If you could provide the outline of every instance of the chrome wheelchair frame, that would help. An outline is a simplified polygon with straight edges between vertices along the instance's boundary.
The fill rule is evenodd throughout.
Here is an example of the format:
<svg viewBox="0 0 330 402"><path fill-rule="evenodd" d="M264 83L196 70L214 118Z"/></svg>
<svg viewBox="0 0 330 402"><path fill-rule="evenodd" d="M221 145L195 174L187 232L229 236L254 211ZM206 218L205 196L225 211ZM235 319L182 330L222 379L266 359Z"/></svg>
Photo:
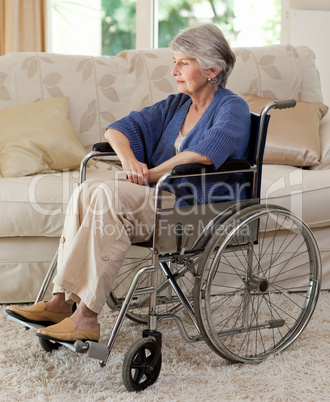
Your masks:
<svg viewBox="0 0 330 402"><path fill-rule="evenodd" d="M202 165L177 166L158 181L156 187L153 243L141 245L151 251L151 262L138 270L128 290L120 295L113 290L107 299L109 307L119 312L107 344L78 341L73 344L65 342L61 344L77 352L99 360L102 367L106 364L125 317L147 325L142 338L129 349L123 363L123 383L129 391L141 391L157 381L161 368L161 333L156 329L161 320L174 320L185 340L191 342L203 340L220 356L232 362L249 363L259 363L269 356L283 351L295 341L309 322L317 302L321 280L321 260L316 240L307 225L290 211L279 206L260 204L261 169L270 109L294 107L294 100L272 102L265 106L260 115L252 114L253 136L249 161L228 161L217 171ZM162 209L162 192L166 181L186 177L220 175L242 173L253 175L251 199L243 201L176 208L170 211ZM80 173L80 184L86 180L87 163L91 158L113 155L107 144L99 143L82 161ZM57 259L56 254L37 296L36 303L43 299L56 269ZM178 229L175 236L163 237L160 228L164 226L164 222ZM56 349L61 345L39 337L40 345L48 352ZM194 230L194 226L189 220L194 213L203 224L201 232ZM193 325L194 335L189 335L183 323L187 316ZM39 329L40 325L28 323L11 317L28 328ZM182 228L192 229L186 235Z"/></svg>

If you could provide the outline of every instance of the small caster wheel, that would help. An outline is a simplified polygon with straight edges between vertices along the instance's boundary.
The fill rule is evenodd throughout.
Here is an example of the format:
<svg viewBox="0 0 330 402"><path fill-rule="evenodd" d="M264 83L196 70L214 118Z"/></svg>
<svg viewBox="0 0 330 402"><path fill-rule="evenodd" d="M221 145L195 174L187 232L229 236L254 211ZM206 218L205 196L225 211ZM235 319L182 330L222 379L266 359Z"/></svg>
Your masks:
<svg viewBox="0 0 330 402"><path fill-rule="evenodd" d="M158 352L158 347L156 342L149 338L143 338L132 345L132 346L128 351L123 362L122 373L123 383L128 391L141 391L155 383L160 373L162 361L161 353ZM150 365L154 359L156 353L159 353L158 361L154 362L153 367Z"/></svg>
<svg viewBox="0 0 330 402"><path fill-rule="evenodd" d="M41 346L45 351L50 353L56 350L60 347L60 344L44 338L38 337L39 341L39 342Z"/></svg>

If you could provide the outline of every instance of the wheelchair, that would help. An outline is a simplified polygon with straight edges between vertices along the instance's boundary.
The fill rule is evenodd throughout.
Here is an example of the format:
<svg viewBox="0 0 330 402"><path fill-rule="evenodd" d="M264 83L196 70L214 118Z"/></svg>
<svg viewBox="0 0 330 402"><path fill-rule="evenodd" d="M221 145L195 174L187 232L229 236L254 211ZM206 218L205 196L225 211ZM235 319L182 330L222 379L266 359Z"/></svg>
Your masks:
<svg viewBox="0 0 330 402"><path fill-rule="evenodd" d="M176 166L171 173L163 175L156 185L153 237L151 242L135 245L143 248L145 258L130 259L117 276L115 285L106 302L110 308L119 312L107 345L90 341L61 344L74 351L99 360L103 368L106 364L125 317L148 327L143 330L142 338L132 345L125 357L122 371L123 383L128 391L142 391L157 381L162 365L162 337L157 325L164 320L174 320L183 338L189 342L203 341L218 355L232 363L260 363L269 356L284 351L298 338L308 323L316 306L321 284L321 259L317 243L310 229L300 218L281 206L260 203L260 189L262 169L262 160L270 115L268 111L273 108L282 109L296 106L294 100L273 101L264 107L260 114L251 113L251 135L248 160L228 160L215 172L212 167L198 164ZM245 173L251 184L251 193L248 199L235 202L226 202L162 209L162 191L169 180L218 175ZM92 158L113 156L113 151L107 143L98 143L82 162L80 172L80 184L86 180L87 163ZM56 269L57 256L55 256L38 294L36 302L42 300ZM40 345L48 352L58 348L60 344L39 337ZM26 328L39 329L41 325L28 323L9 317L24 324ZM190 335L185 326L187 319L194 332ZM130 286L122 286L131 280Z"/></svg>

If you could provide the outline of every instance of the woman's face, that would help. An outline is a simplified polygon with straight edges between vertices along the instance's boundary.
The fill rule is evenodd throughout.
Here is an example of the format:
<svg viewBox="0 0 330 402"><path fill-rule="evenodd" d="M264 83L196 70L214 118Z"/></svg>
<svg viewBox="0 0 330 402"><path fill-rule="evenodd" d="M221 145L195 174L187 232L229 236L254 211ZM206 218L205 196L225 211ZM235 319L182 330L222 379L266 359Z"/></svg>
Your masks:
<svg viewBox="0 0 330 402"><path fill-rule="evenodd" d="M208 83L208 77L207 73L201 66L196 59L191 59L179 54L174 54L174 66L171 73L176 79L179 91L193 97L197 96L203 93L206 88L210 88L210 85Z"/></svg>

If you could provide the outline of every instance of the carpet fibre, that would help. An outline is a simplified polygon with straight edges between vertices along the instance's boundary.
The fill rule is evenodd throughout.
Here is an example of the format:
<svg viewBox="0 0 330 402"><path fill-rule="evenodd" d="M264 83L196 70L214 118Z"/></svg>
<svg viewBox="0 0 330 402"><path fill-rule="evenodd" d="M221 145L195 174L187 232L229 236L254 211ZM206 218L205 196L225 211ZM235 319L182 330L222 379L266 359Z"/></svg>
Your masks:
<svg viewBox="0 0 330 402"><path fill-rule="evenodd" d="M330 346L328 341L330 334L330 293L322 292L315 312L306 329L294 344L282 354L268 358L265 362L257 365L233 365L226 362L209 349L204 342L192 343L185 343L173 322L160 322L159 329L163 335L163 363L161 372L157 382L142 393L128 393L123 385L121 374L123 360L126 352L133 342L139 339L144 327L126 319L105 368L101 368L98 361L62 348L52 353L47 353L41 348L33 330L25 331L21 325L7 319L4 306L0 306L0 330L1 338L0 361L0 401L139 401L290 401L330 401ZM116 315L105 308L100 318L101 328L101 342L106 343Z"/></svg>

